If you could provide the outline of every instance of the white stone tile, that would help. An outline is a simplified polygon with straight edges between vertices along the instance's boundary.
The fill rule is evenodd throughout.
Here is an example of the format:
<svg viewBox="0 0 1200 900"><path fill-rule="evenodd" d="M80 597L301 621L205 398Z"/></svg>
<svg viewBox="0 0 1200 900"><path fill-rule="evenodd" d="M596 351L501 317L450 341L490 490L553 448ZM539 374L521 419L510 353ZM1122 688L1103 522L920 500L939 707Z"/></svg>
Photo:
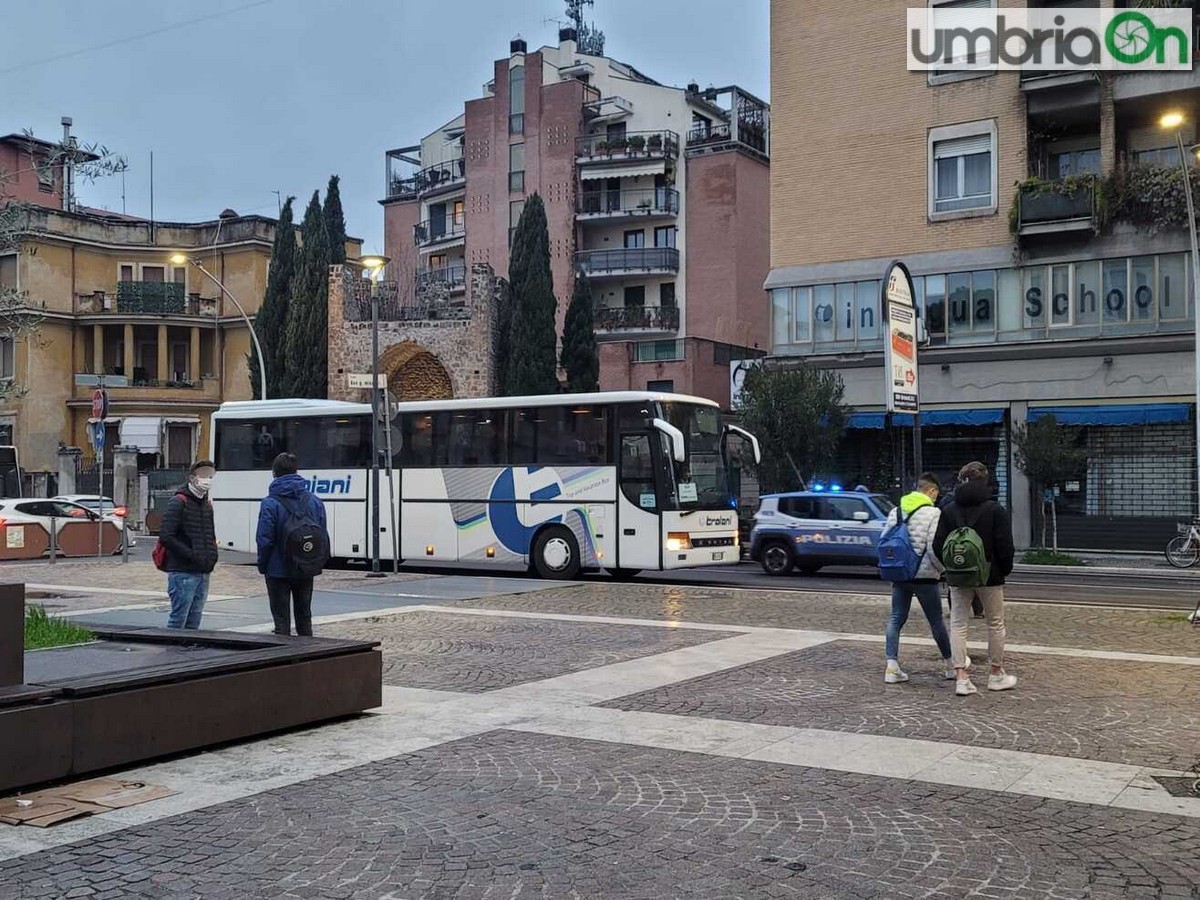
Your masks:
<svg viewBox="0 0 1200 900"><path fill-rule="evenodd" d="M1062 757L1038 756L1038 762L1030 771L1007 788L1010 792L1071 801L1108 805L1127 788L1140 771L1140 767Z"/></svg>
<svg viewBox="0 0 1200 900"><path fill-rule="evenodd" d="M936 764L956 749L957 745L892 737L812 729L797 729L794 735L744 755L748 759L905 779L912 778L914 774Z"/></svg>
<svg viewBox="0 0 1200 900"><path fill-rule="evenodd" d="M1113 807L1157 813L1200 818L1200 796L1190 798L1173 796L1160 786L1156 785L1156 791L1131 785L1117 795L1110 805Z"/></svg>
<svg viewBox="0 0 1200 900"><path fill-rule="evenodd" d="M1042 757L1032 754L989 748L954 745L954 749L935 764L914 774L913 779L930 783L991 790L1004 790L1032 771Z"/></svg>

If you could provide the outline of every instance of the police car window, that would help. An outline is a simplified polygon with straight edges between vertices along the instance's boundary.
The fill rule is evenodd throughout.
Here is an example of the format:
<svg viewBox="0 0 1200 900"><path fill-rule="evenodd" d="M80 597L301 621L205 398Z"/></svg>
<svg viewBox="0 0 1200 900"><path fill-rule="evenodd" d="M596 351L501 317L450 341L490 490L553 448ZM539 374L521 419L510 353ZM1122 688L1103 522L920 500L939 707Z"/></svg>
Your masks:
<svg viewBox="0 0 1200 900"><path fill-rule="evenodd" d="M823 518L836 521L854 521L854 514L858 512L870 512L863 500L851 497L827 497L822 500Z"/></svg>
<svg viewBox="0 0 1200 900"><path fill-rule="evenodd" d="M785 515L795 518L810 519L817 518L817 513L814 502L811 498L781 498L779 502L780 511Z"/></svg>

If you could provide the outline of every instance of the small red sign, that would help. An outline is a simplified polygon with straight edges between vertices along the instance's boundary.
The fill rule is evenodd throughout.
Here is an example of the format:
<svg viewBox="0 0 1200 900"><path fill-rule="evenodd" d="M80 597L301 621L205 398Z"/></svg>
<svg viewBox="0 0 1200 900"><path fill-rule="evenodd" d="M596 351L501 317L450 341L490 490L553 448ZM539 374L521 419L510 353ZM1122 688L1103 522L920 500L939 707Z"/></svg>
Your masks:
<svg viewBox="0 0 1200 900"><path fill-rule="evenodd" d="M108 399L106 393L103 389L98 389L93 393L92 404L92 419L105 419L108 409Z"/></svg>

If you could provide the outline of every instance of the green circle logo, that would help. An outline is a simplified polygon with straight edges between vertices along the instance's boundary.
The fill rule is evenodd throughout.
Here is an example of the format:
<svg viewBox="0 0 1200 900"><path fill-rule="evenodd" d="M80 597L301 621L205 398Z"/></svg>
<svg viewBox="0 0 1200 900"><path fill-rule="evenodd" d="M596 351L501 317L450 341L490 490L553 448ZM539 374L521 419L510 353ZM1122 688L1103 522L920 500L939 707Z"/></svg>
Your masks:
<svg viewBox="0 0 1200 900"><path fill-rule="evenodd" d="M1114 17L1107 28L1105 35L1106 46L1113 57L1120 63L1132 65L1140 64L1150 58L1158 46L1157 29L1152 19L1138 11L1125 11Z"/></svg>

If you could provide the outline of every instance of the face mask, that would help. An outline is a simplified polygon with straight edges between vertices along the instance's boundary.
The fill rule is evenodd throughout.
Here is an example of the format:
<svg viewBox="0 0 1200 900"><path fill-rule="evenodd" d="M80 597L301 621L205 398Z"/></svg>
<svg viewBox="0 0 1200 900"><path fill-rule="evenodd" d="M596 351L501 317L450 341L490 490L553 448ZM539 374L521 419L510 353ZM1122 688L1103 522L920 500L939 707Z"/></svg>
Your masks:
<svg viewBox="0 0 1200 900"><path fill-rule="evenodd" d="M198 477L192 479L193 483L197 489L205 493L207 493L211 487L213 480L211 477Z"/></svg>

